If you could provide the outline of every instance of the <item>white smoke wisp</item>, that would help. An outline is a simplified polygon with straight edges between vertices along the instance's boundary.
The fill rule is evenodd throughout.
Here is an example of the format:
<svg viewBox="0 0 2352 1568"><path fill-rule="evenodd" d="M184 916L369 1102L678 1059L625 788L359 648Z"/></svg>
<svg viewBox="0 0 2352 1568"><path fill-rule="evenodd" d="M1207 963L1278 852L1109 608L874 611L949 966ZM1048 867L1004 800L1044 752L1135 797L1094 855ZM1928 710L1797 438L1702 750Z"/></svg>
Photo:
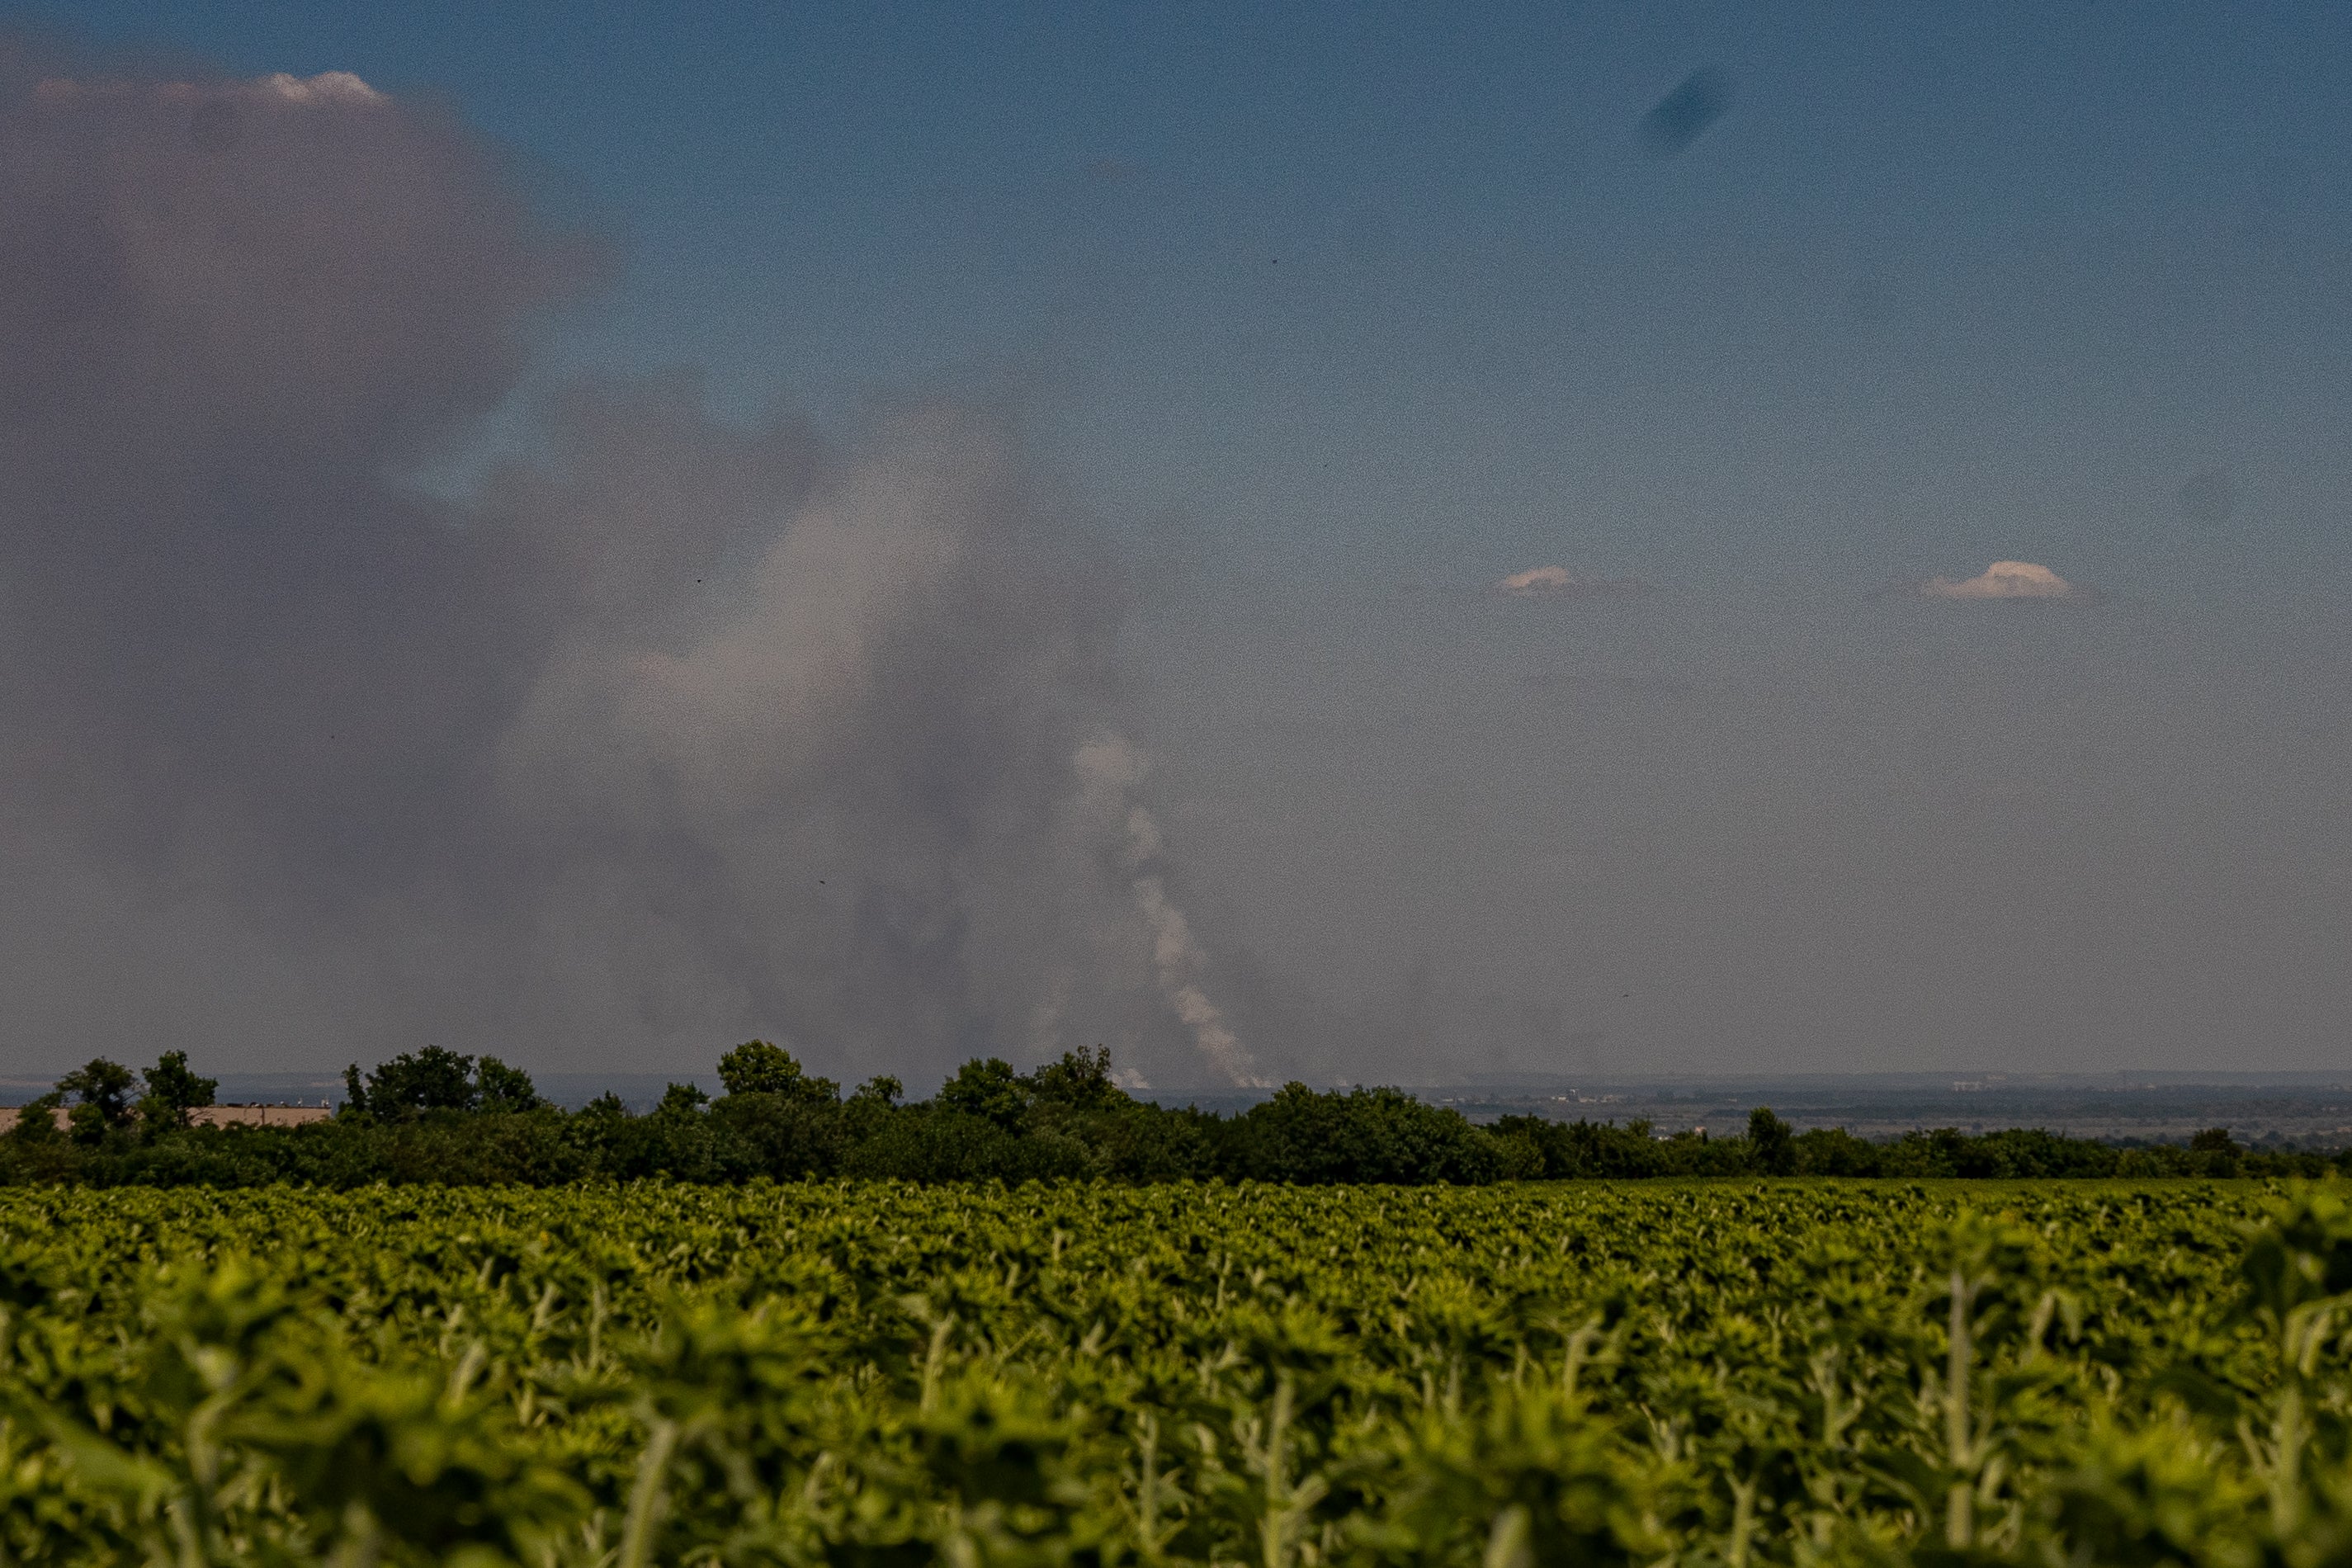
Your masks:
<svg viewBox="0 0 2352 1568"><path fill-rule="evenodd" d="M1168 900L1161 877L1149 874L1138 877L1133 885L1138 907L1152 931L1154 961L1162 993L1179 1017L1191 1030L1203 1058L1238 1087L1268 1088L1267 1080L1257 1074L1253 1059L1206 993L1198 977L1204 958L1181 911Z"/></svg>
<svg viewBox="0 0 2352 1568"><path fill-rule="evenodd" d="M1271 1087L1205 988L1206 956L1183 913L1169 896L1164 871L1165 847L1158 824L1148 808L1131 798L1146 769L1141 753L1122 737L1111 736L1087 741L1073 761L1084 793L1098 820L1125 805L1121 868L1129 878L1132 896L1150 937L1152 967L1162 1000L1191 1033L1196 1049L1208 1066L1237 1088Z"/></svg>

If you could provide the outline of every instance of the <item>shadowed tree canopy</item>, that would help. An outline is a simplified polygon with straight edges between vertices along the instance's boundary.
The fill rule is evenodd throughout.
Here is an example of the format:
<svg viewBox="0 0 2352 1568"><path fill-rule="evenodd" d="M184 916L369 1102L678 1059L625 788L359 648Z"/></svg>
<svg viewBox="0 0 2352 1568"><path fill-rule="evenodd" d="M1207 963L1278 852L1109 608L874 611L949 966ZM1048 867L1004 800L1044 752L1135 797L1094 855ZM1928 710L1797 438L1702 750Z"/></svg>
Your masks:
<svg viewBox="0 0 2352 1568"><path fill-rule="evenodd" d="M475 1058L428 1046L416 1052L401 1054L363 1077L355 1063L346 1069L346 1114L371 1116L381 1121L402 1121L432 1112L518 1112L534 1110L542 1104L528 1074L492 1057L482 1057L478 1073Z"/></svg>
<svg viewBox="0 0 2352 1568"><path fill-rule="evenodd" d="M769 1094L797 1101L830 1101L839 1099L839 1086L833 1080L809 1075L787 1049L757 1038L723 1054L717 1069L728 1095Z"/></svg>
<svg viewBox="0 0 2352 1568"><path fill-rule="evenodd" d="M1129 1097L1112 1079L1109 1051L1100 1045L1065 1053L1061 1058L1034 1070L1025 1080L1038 1102L1077 1110L1101 1110L1129 1101Z"/></svg>
<svg viewBox="0 0 2352 1568"><path fill-rule="evenodd" d="M77 1098L77 1111L86 1109L110 1127L127 1121L131 1110L130 1096L137 1079L131 1069L101 1057L62 1077L56 1088Z"/></svg>
<svg viewBox="0 0 2352 1568"><path fill-rule="evenodd" d="M186 1124L192 1110L215 1104L218 1080L198 1076L190 1068L186 1053L181 1049L163 1053L155 1066L142 1071L147 1091L138 1107L142 1121L152 1128Z"/></svg>
<svg viewBox="0 0 2352 1568"><path fill-rule="evenodd" d="M1769 1108L1760 1106L1752 1109L1748 1121L1748 1139L1750 1158L1755 1169L1765 1174L1786 1175L1793 1173L1798 1166L1793 1130Z"/></svg>
<svg viewBox="0 0 2352 1568"><path fill-rule="evenodd" d="M983 1120L1011 1131L1019 1124L1029 1097L1024 1084L1009 1063L996 1057L968 1061L940 1089L936 1100L942 1108Z"/></svg>
<svg viewBox="0 0 2352 1568"><path fill-rule="evenodd" d="M478 1109L485 1112L520 1112L536 1109L546 1103L539 1097L530 1076L524 1070L508 1066L495 1057L484 1057L477 1072Z"/></svg>

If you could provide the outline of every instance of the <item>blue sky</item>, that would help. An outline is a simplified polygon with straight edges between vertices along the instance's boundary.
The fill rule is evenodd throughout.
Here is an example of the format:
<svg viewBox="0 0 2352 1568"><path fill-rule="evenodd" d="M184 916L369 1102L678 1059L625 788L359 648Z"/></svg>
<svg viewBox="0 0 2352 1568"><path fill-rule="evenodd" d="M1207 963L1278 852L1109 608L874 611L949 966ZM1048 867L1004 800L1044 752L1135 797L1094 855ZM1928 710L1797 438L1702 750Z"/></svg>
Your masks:
<svg viewBox="0 0 2352 1568"><path fill-rule="evenodd" d="M2199 468L2227 468L2248 502L2252 565L2294 574L2332 555L2352 218L2338 61L2352 25L2332 6L1849 6L1106 7L92 5L34 14L104 41L176 44L244 71L351 69L393 91L443 95L510 148L548 198L626 237L620 287L556 327L556 362L705 366L722 404L746 409L782 396L826 412L950 380L1019 387L1104 510L1141 529L1178 509L1223 553L1284 574L1341 558L1385 573L1507 566L1527 549L1709 583L1784 568L1903 574L2061 542L2157 594L2204 542L2179 537L2173 491ZM1679 158L1656 157L1635 132L1640 115L1692 69L1711 65L1733 82L1731 110Z"/></svg>
<svg viewBox="0 0 2352 1568"><path fill-rule="evenodd" d="M2238 1066L2326 1066L2352 1027L2352 990L2318 939L2352 911L2343 798L2352 383L2352 13L2333 5L828 6L131 5L95 1L21 15L100 47L185 50L243 74L351 70L403 99L440 98L503 146L547 213L617 237L613 286L546 322L538 375L690 364L730 416L783 405L852 432L874 405L946 388L1016 406L1132 576L1129 684L1202 923L1250 986L1370 1017L1402 974L1475 1026L1454 1067L1556 1067L1559 1019L1614 1068L2196 1066L2229 1038ZM1873 593L2008 559L2042 563L2099 597L2082 605L1939 603ZM1723 72L1729 108L1678 154L1644 142L1643 115L1699 68ZM1549 604L1497 600L1497 578L1551 563L1657 591ZM1414 1035L1354 1063L1402 1074L1454 1048Z"/></svg>

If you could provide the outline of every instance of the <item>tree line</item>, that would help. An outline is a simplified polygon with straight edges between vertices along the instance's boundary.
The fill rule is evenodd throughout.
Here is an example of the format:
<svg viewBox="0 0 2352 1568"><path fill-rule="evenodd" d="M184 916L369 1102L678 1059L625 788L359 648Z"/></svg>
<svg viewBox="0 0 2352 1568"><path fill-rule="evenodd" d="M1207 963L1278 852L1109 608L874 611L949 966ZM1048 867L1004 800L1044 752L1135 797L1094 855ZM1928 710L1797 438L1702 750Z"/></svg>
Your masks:
<svg viewBox="0 0 2352 1568"><path fill-rule="evenodd" d="M432 1047L346 1075L346 1098L331 1120L295 1126L195 1125L191 1113L214 1103L217 1088L173 1050L140 1074L103 1058L63 1077L0 1140L0 1183L245 1186L290 1183L345 1188L382 1182L551 1185L593 1179L714 1183L844 1177L931 1182L1079 1179L1477 1184L1509 1180L1735 1176L2033 1177L2309 1175L2352 1167L2352 1153L2249 1151L2215 1128L2181 1145L2126 1146L2022 1128L1974 1135L1946 1128L1874 1141L1831 1128L1798 1132L1766 1106L1752 1110L1743 1136L1656 1135L1650 1122L1562 1122L1520 1114L1483 1125L1393 1088L1316 1090L1296 1082L1232 1116L1138 1100L1116 1084L1106 1049L1076 1050L1025 1073L995 1058L969 1060L928 1100L908 1101L898 1079L877 1076L846 1093L771 1042L750 1041L719 1058L720 1096L673 1083L655 1108L637 1114L611 1093L572 1112L545 1101L523 1069Z"/></svg>

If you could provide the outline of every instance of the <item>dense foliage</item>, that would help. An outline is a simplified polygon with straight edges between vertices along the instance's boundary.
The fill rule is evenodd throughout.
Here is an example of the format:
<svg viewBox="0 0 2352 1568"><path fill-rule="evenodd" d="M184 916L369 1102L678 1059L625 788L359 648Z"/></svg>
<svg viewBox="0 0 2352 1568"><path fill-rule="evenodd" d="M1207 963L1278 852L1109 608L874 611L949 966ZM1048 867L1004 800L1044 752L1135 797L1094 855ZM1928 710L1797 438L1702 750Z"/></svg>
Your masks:
<svg viewBox="0 0 2352 1568"><path fill-rule="evenodd" d="M1970 1134L1951 1129L1925 1130L1882 1141L1862 1139L1840 1128L1795 1131L1766 1107L1750 1115L1748 1136L1718 1140L1690 1132L1654 1138L1648 1123L1557 1122L1532 1116L1504 1116L1491 1129L1500 1138L1524 1141L1540 1156L1527 1173L1549 1178L1743 1175L1990 1178L2203 1176L2315 1177L2333 1170L2352 1170L2352 1150L2328 1156L2294 1150L2256 1151L2240 1146L2223 1128L2199 1132L2186 1144L2126 1145L2027 1128Z"/></svg>
<svg viewBox="0 0 2352 1568"><path fill-rule="evenodd" d="M1080 1179L1478 1184L1509 1179L1776 1174L1906 1177L2318 1176L2352 1156L2244 1150L2216 1128L2184 1147L2127 1148L2032 1130L1971 1135L1947 1129L1873 1142L1833 1129L1797 1132L1759 1107L1743 1137L1654 1136L1652 1127L1507 1116L1487 1127L1392 1088L1318 1091L1296 1083L1232 1117L1138 1101L1115 1083L1106 1051L1077 1051L1024 1074L998 1058L968 1061L929 1100L905 1104L898 1079L877 1077L846 1095L771 1043L750 1041L720 1059L721 1097L676 1084L651 1111L638 1115L611 1095L571 1113L545 1102L520 1069L432 1047L347 1076L347 1099L333 1121L290 1127L189 1125L188 1110L213 1102L214 1082L194 1078L177 1051L146 1072L147 1096L132 1103L131 1071L101 1059L70 1075L0 1140L0 1184L72 1182L100 1185L253 1185L291 1182L344 1189L382 1182L555 1185L587 1179L666 1178L699 1183L844 1176L924 1181ZM69 1127L54 1126L56 1111L70 1096Z"/></svg>
<svg viewBox="0 0 2352 1568"><path fill-rule="evenodd" d="M2332 1186L2269 1200L2246 1185L1525 1184L1484 1190L1074 1184L1003 1188L759 1184L223 1193L19 1189L0 1198L0 1547L11 1563L226 1564L1073 1563L1433 1564L2163 1563L2315 1568L2352 1555L2352 1214Z"/></svg>

